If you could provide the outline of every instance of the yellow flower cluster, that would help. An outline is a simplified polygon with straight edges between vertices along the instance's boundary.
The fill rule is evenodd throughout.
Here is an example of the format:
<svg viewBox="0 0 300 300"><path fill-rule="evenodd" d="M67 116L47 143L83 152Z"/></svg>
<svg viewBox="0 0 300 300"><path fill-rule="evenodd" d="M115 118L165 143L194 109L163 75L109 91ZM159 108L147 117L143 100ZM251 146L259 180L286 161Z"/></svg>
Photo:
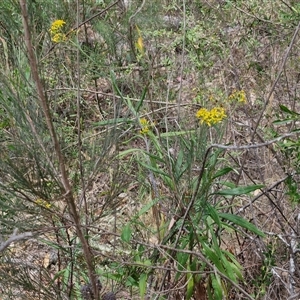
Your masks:
<svg viewBox="0 0 300 300"><path fill-rule="evenodd" d="M143 53L144 51L144 46L142 37L140 36L137 40L136 44L136 48L141 52L139 53Z"/></svg>
<svg viewBox="0 0 300 300"><path fill-rule="evenodd" d="M229 101L232 102L247 103L246 94L244 90L234 90L228 98Z"/></svg>
<svg viewBox="0 0 300 300"><path fill-rule="evenodd" d="M216 124L220 122L227 117L224 108L220 107L215 107L210 110L205 109L207 108L202 108L196 112L196 117L201 120L200 121L201 123L205 123L209 126Z"/></svg>
<svg viewBox="0 0 300 300"><path fill-rule="evenodd" d="M38 198L35 202L37 205L48 209L51 208L52 205L48 202L44 200L39 198L39 200Z"/></svg>
<svg viewBox="0 0 300 300"><path fill-rule="evenodd" d="M137 25L136 27L138 35L138 38L135 44L136 48L140 54L144 54L144 44L142 36L141 31L138 27Z"/></svg>
<svg viewBox="0 0 300 300"><path fill-rule="evenodd" d="M64 20L56 20L51 24L50 31L51 39L54 43L58 43L61 42L66 41L67 38L65 33L63 33L63 28L66 23Z"/></svg>
<svg viewBox="0 0 300 300"><path fill-rule="evenodd" d="M149 121L145 118L141 118L140 121L141 130L140 131L141 134L146 135L149 133L151 125Z"/></svg>

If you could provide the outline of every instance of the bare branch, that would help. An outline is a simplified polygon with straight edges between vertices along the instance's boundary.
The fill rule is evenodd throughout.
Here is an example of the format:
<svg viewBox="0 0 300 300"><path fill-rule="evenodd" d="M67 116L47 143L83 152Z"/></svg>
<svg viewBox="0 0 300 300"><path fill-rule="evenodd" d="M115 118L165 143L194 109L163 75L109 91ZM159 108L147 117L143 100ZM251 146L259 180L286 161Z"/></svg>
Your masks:
<svg viewBox="0 0 300 300"><path fill-rule="evenodd" d="M274 139L263 143L254 144L250 144L241 146L228 146L220 144L213 144L209 147L213 148L217 148L229 150L241 150L257 148L264 147L279 141L285 138L292 136L296 134L296 132L292 133L288 133Z"/></svg>
<svg viewBox="0 0 300 300"><path fill-rule="evenodd" d="M10 244L16 242L33 237L35 235L31 232L26 232L19 234L17 234L18 230L19 229L15 229L11 236L5 241L0 243L0 252L3 252L6 248L10 246Z"/></svg>

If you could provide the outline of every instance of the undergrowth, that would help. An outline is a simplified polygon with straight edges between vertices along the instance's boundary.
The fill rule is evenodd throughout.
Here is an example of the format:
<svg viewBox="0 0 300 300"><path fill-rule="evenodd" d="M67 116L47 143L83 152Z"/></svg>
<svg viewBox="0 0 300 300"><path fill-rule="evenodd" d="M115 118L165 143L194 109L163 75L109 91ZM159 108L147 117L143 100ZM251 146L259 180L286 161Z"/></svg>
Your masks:
<svg viewBox="0 0 300 300"><path fill-rule="evenodd" d="M299 294L298 245L299 227L299 172L298 105L299 66L298 39L300 6L294 1L150 1L29 1L1 1L0 30L0 137L1 143L0 176L0 222L1 226L0 289L4 299L296 299Z"/></svg>

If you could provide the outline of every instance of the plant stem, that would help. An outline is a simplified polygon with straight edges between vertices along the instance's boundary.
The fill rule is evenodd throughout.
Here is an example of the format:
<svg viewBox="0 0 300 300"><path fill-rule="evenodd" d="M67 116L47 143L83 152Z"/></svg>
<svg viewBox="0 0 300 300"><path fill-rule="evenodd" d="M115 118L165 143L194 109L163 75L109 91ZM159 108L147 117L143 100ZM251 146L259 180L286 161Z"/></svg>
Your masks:
<svg viewBox="0 0 300 300"><path fill-rule="evenodd" d="M77 210L66 168L64 157L57 136L52 120L52 118L45 92L39 75L36 57L33 49L29 27L27 7L26 4L26 0L20 0L21 11L22 15L22 21L24 29L24 35L32 77L36 87L39 101L42 108L47 126L55 151L58 160L61 182L63 188L64 196L75 225L76 231L82 245L84 257L87 265L89 278L94 290L95 299L99 299L99 292L96 283L96 275L93 260L93 255L90 249L88 242L83 233L79 214Z"/></svg>

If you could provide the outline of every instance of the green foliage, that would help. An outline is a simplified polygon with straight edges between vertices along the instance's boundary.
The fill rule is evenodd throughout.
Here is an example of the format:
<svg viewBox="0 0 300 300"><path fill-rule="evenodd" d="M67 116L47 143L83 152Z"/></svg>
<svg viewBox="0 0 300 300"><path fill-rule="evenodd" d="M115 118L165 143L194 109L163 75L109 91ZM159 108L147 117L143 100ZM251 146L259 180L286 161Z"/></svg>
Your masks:
<svg viewBox="0 0 300 300"><path fill-rule="evenodd" d="M158 239L178 249L174 258L178 266L178 271L175 276L176 280L181 280L183 270L190 271L192 267L194 271L210 267L205 263L195 262L196 248L217 268L219 275L211 275L211 295L215 295L216 299L221 299L229 290L229 286L219 279L220 273L236 283L242 280L241 266L232 254L220 248L219 237L219 232L232 228L237 231L239 226L261 236L265 235L253 225L241 217L222 212L222 207L212 203L222 203L222 199L216 199L216 195L223 196L237 196L250 193L264 186L262 185L255 185L211 192L215 185L215 181L231 172L232 168L223 166L220 158L222 151L210 151L207 147L205 135L209 134L210 130L206 125L202 125L200 130L195 130L177 135L170 132L166 135L161 135L151 131L144 133L139 137L144 140L145 150L136 149L141 155L137 157L139 165L143 168L142 173L149 174L152 192L155 196L160 181L168 190L167 194L172 194L173 200L160 198L159 202L150 202L146 209L142 208L138 214L139 218L151 208L162 207L175 214L179 212L183 218L173 222L171 232L162 230L163 223L157 224L157 231ZM188 272L186 278L187 286L186 296L189 300L194 293L196 284L199 280L198 276ZM140 292L144 295L143 286L145 277L143 276L140 282ZM125 237L128 227L123 227L122 240L127 241ZM159 257L155 256L150 265L156 264ZM199 165L199 170L195 173L192 166ZM181 252L180 250L190 249L191 253ZM178 237L175 239L170 237L171 233ZM175 147L179 151L169 151ZM136 110L133 115L138 116Z"/></svg>
<svg viewBox="0 0 300 300"><path fill-rule="evenodd" d="M130 242L131 237L132 233L131 229L129 224L125 225L122 231L121 236L122 241L127 242L127 243Z"/></svg>
<svg viewBox="0 0 300 300"><path fill-rule="evenodd" d="M267 287L271 284L272 276L272 269L275 265L275 259L274 254L275 256L275 251L274 244L270 243L267 246L266 250L264 253L265 259L263 262L259 275L253 280L253 285L257 286L257 290L256 299L260 299L262 297L266 294Z"/></svg>

